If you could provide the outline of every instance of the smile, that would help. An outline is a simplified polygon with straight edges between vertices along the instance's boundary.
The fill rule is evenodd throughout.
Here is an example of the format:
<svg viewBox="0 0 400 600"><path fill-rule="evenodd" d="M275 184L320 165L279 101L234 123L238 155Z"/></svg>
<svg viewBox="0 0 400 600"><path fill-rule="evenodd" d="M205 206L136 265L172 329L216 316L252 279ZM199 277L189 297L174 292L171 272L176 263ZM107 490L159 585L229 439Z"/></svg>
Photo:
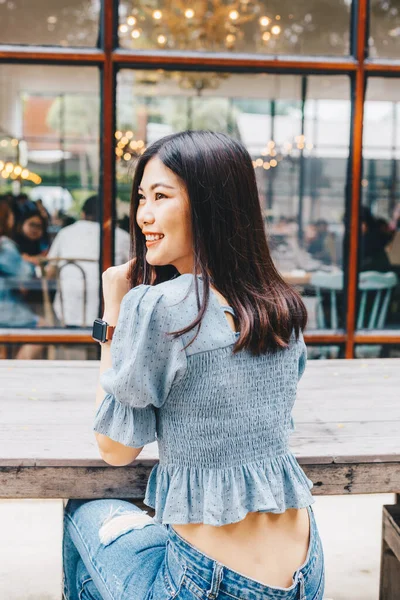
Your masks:
<svg viewBox="0 0 400 600"><path fill-rule="evenodd" d="M145 235L146 241L146 246L149 247L155 244L164 238L164 235L162 234L147 234Z"/></svg>

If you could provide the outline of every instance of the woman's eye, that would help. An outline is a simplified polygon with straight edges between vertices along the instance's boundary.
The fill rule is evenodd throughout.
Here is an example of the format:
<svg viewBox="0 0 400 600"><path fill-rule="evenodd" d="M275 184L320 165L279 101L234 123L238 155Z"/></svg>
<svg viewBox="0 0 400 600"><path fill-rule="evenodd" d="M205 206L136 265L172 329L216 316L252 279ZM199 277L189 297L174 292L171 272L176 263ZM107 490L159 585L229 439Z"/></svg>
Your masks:
<svg viewBox="0 0 400 600"><path fill-rule="evenodd" d="M156 193L155 195L155 199L158 200L162 198L165 198L166 197L165 194L158 192L160 193Z"/></svg>
<svg viewBox="0 0 400 600"><path fill-rule="evenodd" d="M145 201L145 197L143 195L139 194L138 197L139 204L143 204Z"/></svg>

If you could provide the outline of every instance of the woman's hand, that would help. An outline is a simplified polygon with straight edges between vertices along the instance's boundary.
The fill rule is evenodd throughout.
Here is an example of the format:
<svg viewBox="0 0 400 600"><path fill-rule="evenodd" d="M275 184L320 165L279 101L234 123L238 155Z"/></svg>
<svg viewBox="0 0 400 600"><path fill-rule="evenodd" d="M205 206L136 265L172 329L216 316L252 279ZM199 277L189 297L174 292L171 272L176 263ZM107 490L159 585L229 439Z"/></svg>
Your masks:
<svg viewBox="0 0 400 600"><path fill-rule="evenodd" d="M128 261L128 262L118 266L108 268L102 275L104 306L104 311L108 318L107 320L110 324L115 325L110 321L115 321L118 317L121 302L123 298L130 289L130 274L132 266L132 261Z"/></svg>

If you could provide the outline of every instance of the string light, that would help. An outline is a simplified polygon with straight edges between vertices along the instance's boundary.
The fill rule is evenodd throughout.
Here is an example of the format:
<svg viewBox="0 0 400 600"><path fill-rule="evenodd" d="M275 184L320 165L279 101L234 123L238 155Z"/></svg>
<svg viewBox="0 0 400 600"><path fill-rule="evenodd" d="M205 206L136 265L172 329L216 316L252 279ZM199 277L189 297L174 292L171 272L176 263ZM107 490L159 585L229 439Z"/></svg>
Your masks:
<svg viewBox="0 0 400 600"><path fill-rule="evenodd" d="M262 16L261 18L260 16L259 22L262 27L267 27L270 23L270 19L266 16Z"/></svg>
<svg viewBox="0 0 400 600"><path fill-rule="evenodd" d="M127 162L131 159L136 155L144 153L145 147L145 143L142 139L137 140L133 139L134 133L133 131L129 130L125 132L118 131L114 133L116 139L119 140L117 144L115 149L115 153L118 159L122 159Z"/></svg>

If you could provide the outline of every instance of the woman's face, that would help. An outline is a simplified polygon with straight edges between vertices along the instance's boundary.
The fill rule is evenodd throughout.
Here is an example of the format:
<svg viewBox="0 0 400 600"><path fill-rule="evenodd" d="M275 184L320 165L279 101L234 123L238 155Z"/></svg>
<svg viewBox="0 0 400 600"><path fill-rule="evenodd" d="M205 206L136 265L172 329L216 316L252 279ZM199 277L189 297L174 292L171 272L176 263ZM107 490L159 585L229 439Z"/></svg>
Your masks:
<svg viewBox="0 0 400 600"><path fill-rule="evenodd" d="M173 265L181 273L190 273L193 269L193 239L191 225L189 198L181 180L155 156L146 165L139 188L139 204L136 216L137 223L145 236L147 249L146 258L147 262L154 266Z"/></svg>
<svg viewBox="0 0 400 600"><path fill-rule="evenodd" d="M42 237L43 233L43 226L41 218L38 216L32 216L24 221L22 228L22 232L24 236L31 240L38 240Z"/></svg>

